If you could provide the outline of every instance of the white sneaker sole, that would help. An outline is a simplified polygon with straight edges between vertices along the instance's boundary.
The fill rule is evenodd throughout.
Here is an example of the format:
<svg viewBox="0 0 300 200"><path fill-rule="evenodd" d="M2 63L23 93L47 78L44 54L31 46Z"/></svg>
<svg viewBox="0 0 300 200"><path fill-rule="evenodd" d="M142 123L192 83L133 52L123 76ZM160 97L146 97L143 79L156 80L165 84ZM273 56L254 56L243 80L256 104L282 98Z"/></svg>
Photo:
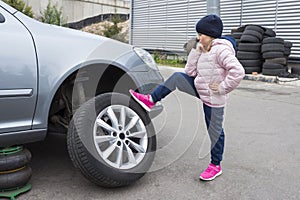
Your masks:
<svg viewBox="0 0 300 200"><path fill-rule="evenodd" d="M138 103L148 112L152 111L151 110L151 109L138 99L131 93L131 90L130 93L134 100Z"/></svg>
<svg viewBox="0 0 300 200"><path fill-rule="evenodd" d="M222 170L219 172L214 176L208 179L202 178L204 177L199 176L199 179L205 181L209 181L214 180L214 179L222 174Z"/></svg>

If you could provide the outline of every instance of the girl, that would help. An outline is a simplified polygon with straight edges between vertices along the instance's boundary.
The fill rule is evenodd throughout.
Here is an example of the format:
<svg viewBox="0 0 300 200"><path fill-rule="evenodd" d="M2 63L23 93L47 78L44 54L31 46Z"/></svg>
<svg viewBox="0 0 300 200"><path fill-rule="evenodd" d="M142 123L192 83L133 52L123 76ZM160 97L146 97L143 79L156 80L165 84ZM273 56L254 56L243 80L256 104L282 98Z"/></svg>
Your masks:
<svg viewBox="0 0 300 200"><path fill-rule="evenodd" d="M188 57L185 69L185 73L175 73L162 84L155 89L151 94L145 95L129 90L132 96L142 107L148 111L159 101L177 88L182 91L200 98L203 103L203 107L206 125L211 142L211 161L206 170L199 175L200 180L212 180L222 174L221 164L224 147L224 141L225 137L223 129L224 108L227 99L228 93L237 87L245 75L244 69L235 56L235 50L233 45L228 39L220 39L223 28L223 24L220 18L215 15L207 15L198 21L196 25L196 30L198 34L199 43L195 49L192 49Z"/></svg>

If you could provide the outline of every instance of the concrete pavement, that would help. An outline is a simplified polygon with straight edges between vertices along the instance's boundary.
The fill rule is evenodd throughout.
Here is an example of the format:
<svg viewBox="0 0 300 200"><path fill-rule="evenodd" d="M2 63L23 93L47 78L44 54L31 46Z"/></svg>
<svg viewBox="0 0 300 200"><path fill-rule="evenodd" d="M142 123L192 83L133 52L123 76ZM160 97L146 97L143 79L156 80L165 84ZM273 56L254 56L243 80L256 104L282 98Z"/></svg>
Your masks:
<svg viewBox="0 0 300 200"><path fill-rule="evenodd" d="M157 131L158 145L158 151L151 171L136 183L128 187L113 189L108 189L97 187L88 181L73 167L66 150L66 141L63 135L51 135L43 142L29 145L33 155L32 167L34 172L31 181L33 187L31 191L22 195L17 199L26 200L54 199L79 200L83 199L92 200L97 199L110 200L117 199L128 200L134 199L143 200L154 199L171 200L192 199L236 200L245 199L299 199L300 172L298 169L300 165L300 121L300 87L293 85L283 85L267 82L243 80L240 86L230 94L230 98L226 110L225 124L226 142L223 165L223 174L212 182L203 182L198 180L198 174L207 167L209 160L209 143L204 124L202 106L198 99L176 91L162 101L165 109L162 114L154 119L154 124ZM167 77L174 72L174 68L160 67L163 76Z"/></svg>

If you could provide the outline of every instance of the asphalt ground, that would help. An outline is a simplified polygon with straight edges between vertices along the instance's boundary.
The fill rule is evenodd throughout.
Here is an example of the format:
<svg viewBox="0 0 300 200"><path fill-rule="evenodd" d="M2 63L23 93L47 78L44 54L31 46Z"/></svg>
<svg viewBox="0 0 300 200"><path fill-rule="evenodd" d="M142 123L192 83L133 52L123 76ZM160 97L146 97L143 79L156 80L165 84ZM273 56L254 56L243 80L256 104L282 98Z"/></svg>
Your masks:
<svg viewBox="0 0 300 200"><path fill-rule="evenodd" d="M157 133L158 149L152 170L134 184L127 187L112 189L101 188L89 182L73 166L68 155L66 145L66 136L58 134L49 134L45 141L28 145L33 155L32 163L33 175L30 181L33 187L28 193L20 195L17 199L24 200L56 199L75 200L85 199L90 200L98 199L109 200L120 199L125 200L172 199L212 199L216 200L255 199L299 199L300 193L300 144L300 87L296 85L284 85L259 81L243 80L239 87L231 93L226 110L224 126L226 135L224 159L222 163L223 174L213 181L207 182L199 181L198 176L200 172L206 168L210 160L209 151L209 142L204 123L202 106L198 99L177 91L173 93L163 100L164 112L153 120ZM175 71L173 68L160 67L161 72L165 78Z"/></svg>

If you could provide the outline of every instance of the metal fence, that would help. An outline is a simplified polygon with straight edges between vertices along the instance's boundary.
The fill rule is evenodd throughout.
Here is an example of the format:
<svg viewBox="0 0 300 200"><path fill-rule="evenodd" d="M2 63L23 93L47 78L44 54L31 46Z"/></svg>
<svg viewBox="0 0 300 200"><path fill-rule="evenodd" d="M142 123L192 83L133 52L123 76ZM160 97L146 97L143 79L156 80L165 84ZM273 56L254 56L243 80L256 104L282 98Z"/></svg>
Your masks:
<svg viewBox="0 0 300 200"><path fill-rule="evenodd" d="M167 0L163 1L159 0L131 0L131 21L130 40L131 44L147 49L154 50L156 49L180 53L184 53L183 45L191 38L196 36L195 29L195 23L202 17L207 14L206 7L206 0ZM248 24L255 24L270 28L276 32L277 36L292 42L293 44L291 57L300 60L300 54L300 1L298 0L267 0L263 1L259 0L220 0L220 15L224 23L224 29L223 34L229 34L231 30L240 26Z"/></svg>

